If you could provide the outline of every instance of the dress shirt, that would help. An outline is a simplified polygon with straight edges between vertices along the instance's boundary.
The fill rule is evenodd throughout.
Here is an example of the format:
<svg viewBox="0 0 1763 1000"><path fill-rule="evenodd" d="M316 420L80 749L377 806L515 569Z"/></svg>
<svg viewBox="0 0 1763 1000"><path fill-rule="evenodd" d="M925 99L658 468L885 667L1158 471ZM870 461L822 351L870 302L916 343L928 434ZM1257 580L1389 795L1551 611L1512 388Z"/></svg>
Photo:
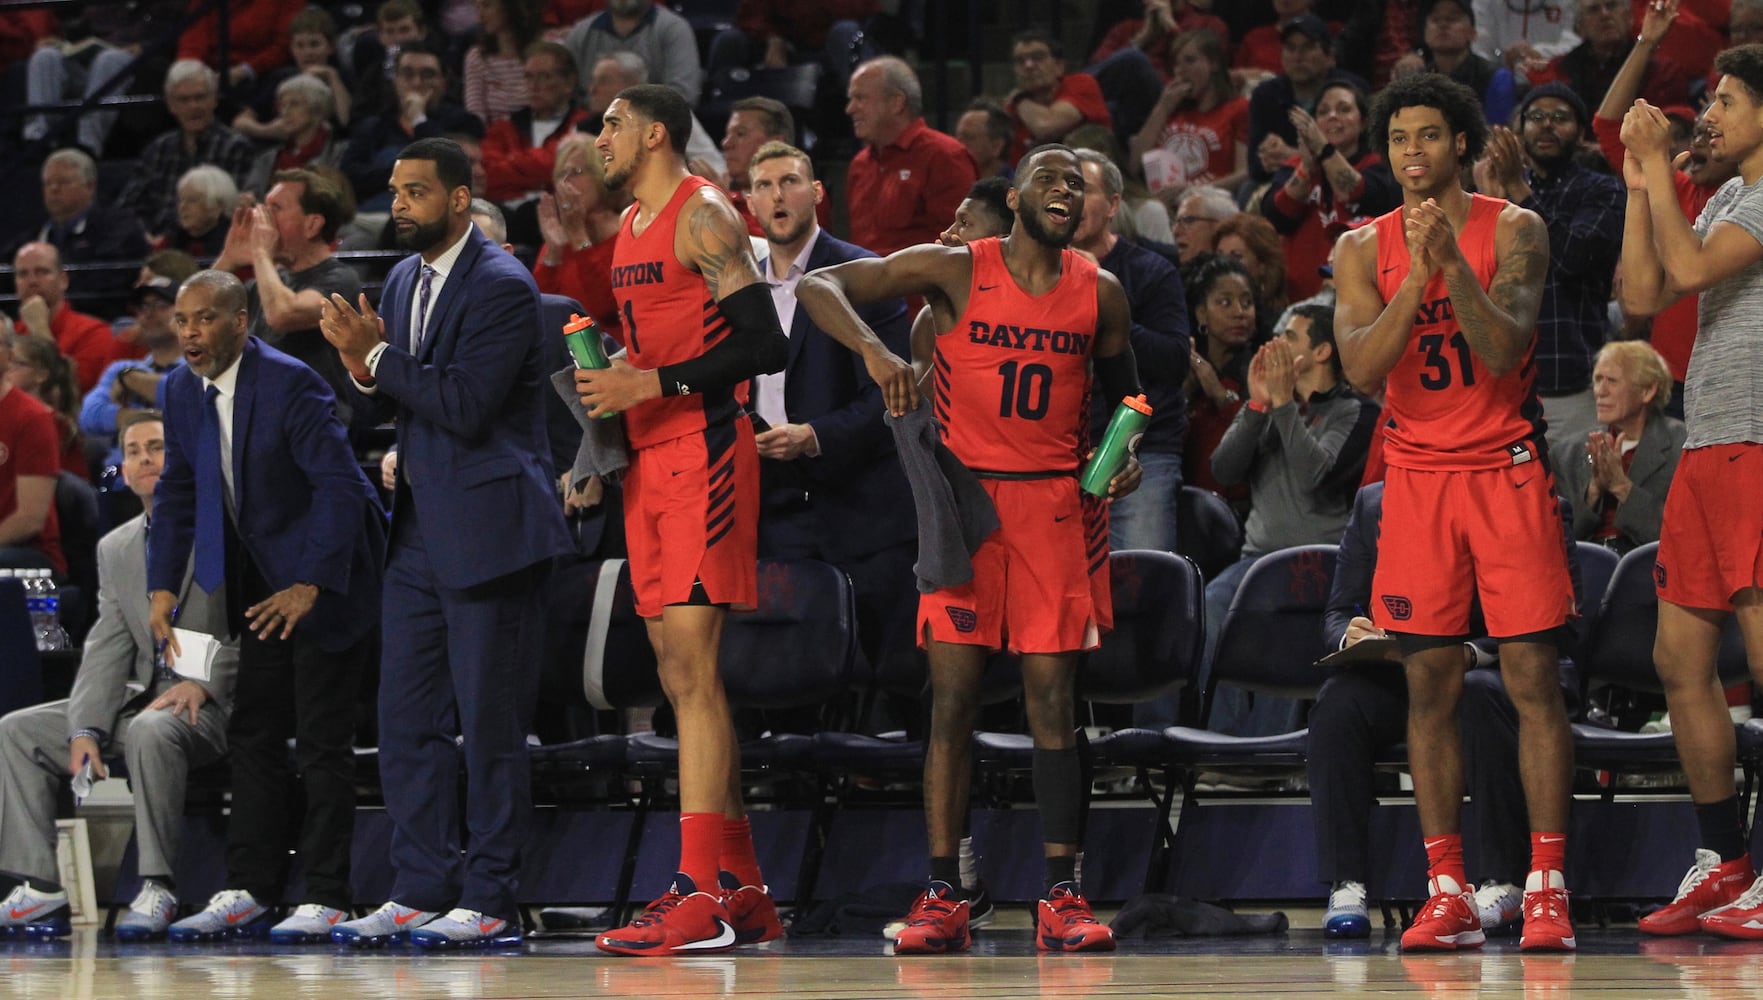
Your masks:
<svg viewBox="0 0 1763 1000"><path fill-rule="evenodd" d="M805 273L821 231L816 225L797 256L782 275L775 274L772 267L772 258L769 254L759 263L770 290L781 328L786 337L790 337L797 304L796 287ZM767 423L774 427L789 422L785 397L786 371L775 372L756 376L757 390L755 398L756 410Z"/></svg>

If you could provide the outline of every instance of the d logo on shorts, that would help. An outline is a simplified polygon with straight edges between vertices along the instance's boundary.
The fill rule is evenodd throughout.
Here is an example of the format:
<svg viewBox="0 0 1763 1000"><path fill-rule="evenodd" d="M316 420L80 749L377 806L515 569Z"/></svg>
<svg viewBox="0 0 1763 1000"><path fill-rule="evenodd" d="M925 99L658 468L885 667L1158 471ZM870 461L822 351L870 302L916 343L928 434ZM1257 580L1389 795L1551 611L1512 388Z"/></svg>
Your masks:
<svg viewBox="0 0 1763 1000"><path fill-rule="evenodd" d="M977 616L974 611L962 608L948 607L946 610L955 629L960 633L972 633L977 628Z"/></svg>
<svg viewBox="0 0 1763 1000"><path fill-rule="evenodd" d="M1663 563L1656 561L1653 571L1653 575L1656 588L1662 590L1667 586L1667 571Z"/></svg>
<svg viewBox="0 0 1763 1000"><path fill-rule="evenodd" d="M1382 597L1382 602L1393 619L1397 621L1406 621L1411 618L1413 610L1412 602L1405 597L1387 595Z"/></svg>

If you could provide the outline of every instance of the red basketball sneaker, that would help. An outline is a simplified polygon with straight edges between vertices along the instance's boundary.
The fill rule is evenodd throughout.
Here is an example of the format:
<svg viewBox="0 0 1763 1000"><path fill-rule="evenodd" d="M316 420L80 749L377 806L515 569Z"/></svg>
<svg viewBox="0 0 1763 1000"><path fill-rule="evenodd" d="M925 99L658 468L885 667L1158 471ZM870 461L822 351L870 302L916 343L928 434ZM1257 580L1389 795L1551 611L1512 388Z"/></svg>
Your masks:
<svg viewBox="0 0 1763 1000"><path fill-rule="evenodd" d="M721 898L698 890L690 878L679 872L668 892L653 902L629 925L602 933L595 942L602 951L628 955L657 955L716 952L733 947L738 940Z"/></svg>
<svg viewBox="0 0 1763 1000"><path fill-rule="evenodd" d="M969 927L969 905L967 901L952 899L954 889L946 882L932 880L914 903L906 918L906 924L894 938L895 954L930 954L967 949L971 943Z"/></svg>
<svg viewBox="0 0 1763 1000"><path fill-rule="evenodd" d="M1412 924L1403 934L1400 947L1404 951L1450 951L1481 946L1486 941L1473 895L1449 876L1438 876L1429 880L1430 897Z"/></svg>
<svg viewBox="0 0 1763 1000"><path fill-rule="evenodd" d="M1097 921L1086 899L1076 891L1076 883L1064 882L1053 887L1047 898L1040 900L1037 905L1036 938L1037 949L1043 951L1115 951L1116 942L1111 929Z"/></svg>
<svg viewBox="0 0 1763 1000"><path fill-rule="evenodd" d="M735 931L738 944L751 944L767 942L782 937L784 932L775 904L766 887L741 885L739 879L727 870L719 874L719 882L723 892L723 902Z"/></svg>
<svg viewBox="0 0 1763 1000"><path fill-rule="evenodd" d="M1699 919L1700 928L1721 937L1745 940L1763 940L1763 878L1759 878L1743 893L1730 904L1703 914Z"/></svg>
<svg viewBox="0 0 1763 1000"><path fill-rule="evenodd" d="M1523 906L1523 927L1519 950L1526 952L1549 951L1571 951L1576 949L1576 939L1570 917L1568 895L1560 872L1531 872L1526 882Z"/></svg>
<svg viewBox="0 0 1763 1000"><path fill-rule="evenodd" d="M1695 854L1695 863L1683 878L1673 902L1640 919L1638 926L1643 933L1671 936L1693 933L1702 928L1697 918L1734 902L1750 887L1755 877L1748 854L1727 862L1720 862L1717 852L1699 848Z"/></svg>

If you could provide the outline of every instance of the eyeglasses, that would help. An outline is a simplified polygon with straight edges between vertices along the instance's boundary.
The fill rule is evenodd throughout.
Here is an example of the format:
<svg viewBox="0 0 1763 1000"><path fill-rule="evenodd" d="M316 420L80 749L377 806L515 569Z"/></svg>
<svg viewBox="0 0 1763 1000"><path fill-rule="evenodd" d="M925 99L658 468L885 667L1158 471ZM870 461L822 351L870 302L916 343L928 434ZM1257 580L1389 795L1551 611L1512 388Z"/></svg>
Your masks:
<svg viewBox="0 0 1763 1000"><path fill-rule="evenodd" d="M1566 110L1558 110L1550 112L1545 112L1539 109L1533 109L1526 112L1523 117L1525 121L1538 125L1547 123L1553 126L1563 126L1577 121L1577 117L1574 112Z"/></svg>
<svg viewBox="0 0 1763 1000"><path fill-rule="evenodd" d="M1182 228L1203 224L1213 224L1217 221L1208 217L1195 215L1183 215L1177 217L1173 222L1173 227Z"/></svg>

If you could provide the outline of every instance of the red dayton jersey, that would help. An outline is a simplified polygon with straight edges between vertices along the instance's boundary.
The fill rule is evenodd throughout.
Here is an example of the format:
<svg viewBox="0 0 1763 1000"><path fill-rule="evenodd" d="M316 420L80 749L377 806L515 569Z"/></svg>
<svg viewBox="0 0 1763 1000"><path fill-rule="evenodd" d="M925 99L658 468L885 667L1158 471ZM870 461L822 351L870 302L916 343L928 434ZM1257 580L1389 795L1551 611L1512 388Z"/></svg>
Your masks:
<svg viewBox="0 0 1763 1000"><path fill-rule="evenodd" d="M1541 406L1534 392L1534 330L1523 363L1504 376L1495 377L1474 353L1459 326L1442 272L1434 276L1426 287L1414 319L1409 348L1387 377L1385 458L1390 467L1444 471L1486 469L1512 465L1544 456ZM1508 202L1473 193L1468 219L1456 242L1484 290L1488 288L1496 270L1495 234L1498 216ZM1378 286L1385 303L1393 299L1409 270L1410 257L1405 236L1403 207L1376 218Z"/></svg>
<svg viewBox="0 0 1763 1000"><path fill-rule="evenodd" d="M622 334L630 363L643 370L684 362L700 355L729 334L732 328L714 300L703 276L679 262L673 245L680 210L692 193L710 182L692 175L681 183L664 209L653 219L640 236L633 233L635 210L628 213L617 240L610 277L623 325ZM639 448L680 437L733 419L740 409L728 387L700 392L648 401L624 415L630 447Z"/></svg>
<svg viewBox="0 0 1763 1000"><path fill-rule="evenodd" d="M1073 472L1078 466L1088 411L1089 360L1094 344L1098 313L1098 266L1069 249L1061 253L1061 278L1052 290L1037 297L1022 291L1004 263L999 238L988 238L967 244L972 260L972 280L967 308L949 332L935 338L935 405L944 443L970 469L1006 472Z"/></svg>

